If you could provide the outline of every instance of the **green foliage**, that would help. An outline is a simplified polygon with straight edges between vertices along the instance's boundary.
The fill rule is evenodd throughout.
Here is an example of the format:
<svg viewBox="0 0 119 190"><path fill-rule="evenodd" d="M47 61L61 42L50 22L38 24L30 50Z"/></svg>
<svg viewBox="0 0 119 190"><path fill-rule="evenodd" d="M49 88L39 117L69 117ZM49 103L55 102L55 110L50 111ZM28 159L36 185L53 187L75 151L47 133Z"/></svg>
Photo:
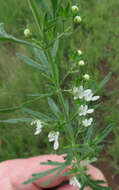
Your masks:
<svg viewBox="0 0 119 190"><path fill-rule="evenodd" d="M33 178L30 179L25 182L24 183L24 184L28 184L33 182L37 180L38 179L42 178L58 170L58 172L45 183L41 185L43 186L47 186L46 185L51 183L57 176L58 175L63 171L64 167L60 166L60 167L53 168L44 172L36 174L32 174Z"/></svg>
<svg viewBox="0 0 119 190"><path fill-rule="evenodd" d="M17 123L16 126L12 124L8 126L7 127L6 123L0 123L0 128L1 126L0 133L0 161L4 161L10 159L21 158L25 158L37 155L43 154L44 150L44 147L47 146L47 142L44 142L44 144L41 144L40 141L44 138L41 134L39 141L39 137L34 136L34 131L35 129L29 125ZM47 155L48 151L48 150L45 150ZM39 151L40 149L40 153Z"/></svg>
<svg viewBox="0 0 119 190"><path fill-rule="evenodd" d="M102 80L97 89L96 92L104 88L108 81L110 80L111 76L111 74L113 73L109 72L106 77Z"/></svg>
<svg viewBox="0 0 119 190"><path fill-rule="evenodd" d="M24 112L29 114L37 118L42 120L42 121L46 122L54 120L55 119L44 114L39 112L33 111L27 108L23 108L23 110Z"/></svg>
<svg viewBox="0 0 119 190"><path fill-rule="evenodd" d="M119 48L118 37L119 27L116 23L118 22L118 10L117 8L119 4L118 1L107 0L101 1L81 1L81 11L83 15L84 22L77 34L75 33L72 39L70 39L72 42L72 47L74 50L77 43L85 53L85 56L89 66L88 67L90 73L94 75L97 84L97 79L102 78L105 73L105 69L109 70L110 68L113 72L117 73L116 78L118 80L118 74L119 66L118 62L119 58ZM2 83L0 83L1 90L0 90L3 94L1 98L1 106L7 104L4 107L16 106L27 100L25 94L29 94L34 93L33 96L37 96L39 91L40 92L44 93L43 85L44 84L40 76L35 69L30 68L23 66L18 65L13 52L17 51L17 52L21 51L21 55L27 53L27 49L22 47L19 49L13 46L8 44L6 47L1 49L1 64L0 62L1 72L1 79ZM9 127L5 127L4 134L2 133L3 127L1 126L0 132L4 139L6 139L1 146L0 155L1 153L1 160L9 159L19 157L26 157L39 154L38 141L33 136L31 131L26 127L25 130L21 130L19 134L19 126L15 131L15 126L9 134ZM25 20L30 16L28 9L26 5L25 1L19 1L21 7L16 9L18 1L12 1L12 4L7 0L6 1L2 0L0 13L1 21L4 22L10 32L14 33L21 34L20 30L23 30L25 24L27 24ZM105 102L105 108L102 109L105 114L105 124L108 124L113 121L118 120L118 107L115 112L114 106L113 106L119 97L114 95L113 100L108 107ZM118 136L118 131L114 129L114 133L115 137L112 150L110 146L110 153L114 156L114 161L113 163L117 169L118 167L118 147L119 143ZM52 1L52 5L44 3L44 1L36 0L40 6L43 12L47 5L48 13L48 17L52 17L52 6L55 11L56 1ZM45 53L39 49L35 49L35 53L37 54L39 65L45 63L47 68L47 63ZM67 41L69 38L68 36L64 43L65 55L66 62L60 63L64 70L66 69L68 61L67 58L68 51L69 49ZM47 105L46 101L40 101L40 111L42 112L46 109ZM12 133L15 132L19 138L12 142L10 146L8 142L12 139ZM108 98L112 99L113 94L108 94L108 92L104 92L104 95ZM87 142L92 136L92 130L88 131ZM32 153L25 147L24 149L24 144L27 144L27 146L32 147ZM16 92L17 89L17 95L10 95L4 96L4 92L7 94ZM6 17L4 13L2 6L6 8ZM64 15L64 9L62 6L61 14ZM2 115L0 119L4 119L7 117ZM9 57L12 57L11 64L9 62ZM34 110L34 105L32 104L30 108ZM53 15L57 16L57 12L53 12ZM18 112L15 117L21 116ZM28 141L22 142L22 138ZM14 66L16 69L13 76ZM69 76L68 81L70 82L71 78ZM10 119L12 115L9 114L8 116ZM15 11L13 16L13 6ZM5 48L8 48L8 52L6 52ZM19 148L19 153L15 150ZM34 57L34 52L30 52L31 53ZM48 20L47 19L47 14L44 19ZM37 108L39 112L39 107L37 104ZM3 55L5 60L2 60ZM18 27L14 27L19 25L19 31ZM52 24L54 27L54 23L49 23ZM102 68L103 67L104 71L100 69ZM56 57L57 59L57 55L55 51ZM6 111L4 108L4 114ZM106 113L108 109L108 115ZM31 139L32 143L29 143ZM115 87L117 90L118 86ZM30 22L27 20L28 24ZM10 35L10 40L12 39ZM7 71L9 67L9 72ZM100 70L103 72L101 74ZM3 75L3 70L5 74ZM17 88L19 85L19 89ZM20 127L24 128L23 126Z"/></svg>
<svg viewBox="0 0 119 190"><path fill-rule="evenodd" d="M50 107L50 108L55 116L59 119L59 114L61 114L60 110L59 109L53 100L54 99L48 98L48 103Z"/></svg>
<svg viewBox="0 0 119 190"><path fill-rule="evenodd" d="M13 36L6 33L3 26L5 25L2 23L0 23L0 42L12 42L22 44L28 45L32 46L33 44L26 41L20 40L14 37Z"/></svg>

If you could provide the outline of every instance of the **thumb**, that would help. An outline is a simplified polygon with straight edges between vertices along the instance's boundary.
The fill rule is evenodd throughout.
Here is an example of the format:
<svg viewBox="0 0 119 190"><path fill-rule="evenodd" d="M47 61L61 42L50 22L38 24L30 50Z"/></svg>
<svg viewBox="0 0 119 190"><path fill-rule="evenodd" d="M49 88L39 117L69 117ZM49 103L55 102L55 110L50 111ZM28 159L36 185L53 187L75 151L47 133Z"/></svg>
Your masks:
<svg viewBox="0 0 119 190"><path fill-rule="evenodd" d="M37 188L42 189L42 184L49 180L55 173L53 173L38 180L32 184L24 185L23 182L31 178L33 173L40 173L48 170L51 169L57 166L44 165L40 165L41 162L45 162L49 160L60 162L64 162L64 160L62 156L52 155L41 155L43 156L34 157L26 159L19 159L11 160L4 162L0 164L0 179L2 178L3 180L3 176L12 182L8 185L11 186L11 189L10 188L3 188L3 189L13 190L12 186L10 184L12 184L19 190L20 187L20 189L28 190L26 189L30 190L30 189L34 190ZM64 170L60 175L55 178L53 182L52 182L48 185L45 187L51 188L56 186L63 182L65 179L66 178L61 175L67 170ZM32 189L33 188L35 189Z"/></svg>

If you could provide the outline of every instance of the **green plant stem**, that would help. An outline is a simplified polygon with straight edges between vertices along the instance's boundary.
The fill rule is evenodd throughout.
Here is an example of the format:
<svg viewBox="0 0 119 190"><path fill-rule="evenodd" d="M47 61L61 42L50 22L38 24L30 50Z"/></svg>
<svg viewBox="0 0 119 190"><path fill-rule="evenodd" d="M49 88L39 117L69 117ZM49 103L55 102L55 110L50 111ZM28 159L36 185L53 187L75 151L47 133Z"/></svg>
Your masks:
<svg viewBox="0 0 119 190"><path fill-rule="evenodd" d="M70 119L67 113L65 106L65 104L63 96L61 90L59 90L58 94L58 98L63 110L63 112L66 122L66 126L65 124L66 128L65 132L66 130L66 136L67 134L68 132L71 139L72 145L73 146L75 146L75 142L73 130L71 124Z"/></svg>
<svg viewBox="0 0 119 190"><path fill-rule="evenodd" d="M72 147L75 147L75 141L74 134L71 123L69 116L68 116L65 108L64 99L61 91L59 91L58 96L59 100L61 103L63 110L66 122L66 126L65 124L66 128L65 132L67 136L67 132L69 131L69 135L71 139ZM84 178L85 174L84 170L83 169L79 163L78 161L78 157L77 152L76 153L74 149L73 154L74 154L75 166L79 171L80 169L80 173L82 180Z"/></svg>
<svg viewBox="0 0 119 190"><path fill-rule="evenodd" d="M75 139L73 129L71 123L71 121L65 107L65 101L60 87L60 83L59 78L57 80L56 72L56 68L54 68L58 66L53 62L53 60L50 49L49 48L45 50L44 49L45 55L46 53L50 66L51 64L52 75L54 82L54 84L56 88L58 99L60 104L63 111L63 114L65 119L65 123L66 123L64 128L66 136L68 136L68 141L72 142L71 143L71 146L74 147L75 147L76 143L75 144ZM76 152L74 151L73 150L74 158L75 162L76 160L75 167L78 169L80 169L80 174L81 172L83 178L84 174L83 170L80 165L78 161L78 156ZM47 36L45 35L45 31L44 34L44 40L46 44L47 47L49 43L48 42Z"/></svg>
<svg viewBox="0 0 119 190"><path fill-rule="evenodd" d="M42 37L42 32L37 18L36 13L34 10L34 8L35 4L34 6L31 0L27 0L28 2L28 4L32 12L34 19L39 31L39 34L42 40L43 35Z"/></svg>

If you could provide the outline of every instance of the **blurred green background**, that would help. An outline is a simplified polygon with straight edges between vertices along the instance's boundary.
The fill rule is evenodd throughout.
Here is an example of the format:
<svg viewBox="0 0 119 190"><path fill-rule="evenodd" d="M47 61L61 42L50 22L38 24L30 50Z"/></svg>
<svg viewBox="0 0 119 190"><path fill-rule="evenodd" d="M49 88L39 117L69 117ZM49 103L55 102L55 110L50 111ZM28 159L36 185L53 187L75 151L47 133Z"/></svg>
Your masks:
<svg viewBox="0 0 119 190"><path fill-rule="evenodd" d="M109 71L112 71L112 76L102 93L102 104L97 115L97 119L99 120L99 124L106 126L111 122L115 122L115 127L112 133L105 142L106 146L106 154L110 155L109 164L114 167L116 172L119 174L119 102L119 8L119 0L86 0L81 2L81 13L83 20L80 28L76 34L70 38L71 45L74 50L77 46L84 52L88 65L89 72L93 75L97 83L103 79ZM9 107L21 104L29 98L25 94L32 93L44 93L44 84L40 75L35 69L30 68L19 61L16 57L16 53L20 52L24 54L32 55L32 51L30 48L9 43L5 44L0 44L0 107ZM34 136L34 128L30 126L21 124L14 125L0 124L0 161L16 158L27 157L49 152L50 148L47 140L43 140L45 134L41 134L40 136ZM25 0L0 0L0 22L5 23L5 27L7 31L17 37L24 39L23 32L27 25L33 21L31 13ZM42 101L32 104L30 108L42 111L48 108L45 98ZM4 119L20 117L24 114L20 111L15 111L17 112L6 114L1 114L0 119ZM67 41L64 43L65 49L65 54L68 54ZM47 145L47 149L43 150Z"/></svg>

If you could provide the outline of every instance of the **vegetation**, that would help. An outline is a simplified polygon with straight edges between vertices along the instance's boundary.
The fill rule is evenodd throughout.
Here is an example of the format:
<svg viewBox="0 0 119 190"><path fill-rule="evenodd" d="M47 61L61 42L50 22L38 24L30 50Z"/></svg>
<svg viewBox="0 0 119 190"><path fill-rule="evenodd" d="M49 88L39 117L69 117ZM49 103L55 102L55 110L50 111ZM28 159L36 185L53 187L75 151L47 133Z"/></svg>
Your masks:
<svg viewBox="0 0 119 190"><path fill-rule="evenodd" d="M119 155L118 144L119 146L118 127L118 110L119 106L118 93L118 86L117 84L119 80L118 74L119 70L119 66L118 62L119 58L119 48L118 37L119 39L118 11L119 2L116 0L104 0L90 1L86 0L81 2L81 15L83 15L83 23L81 27L74 36L72 40L72 47L75 51L75 46L79 45L85 54L86 61L88 61L88 67L89 71L95 78L96 82L101 80L110 71L112 71L112 77L107 87L103 92L103 99L104 104L100 107L100 113L102 117L101 124L110 124L112 121L116 123L113 133L113 142L111 138L109 149L107 152L113 156L113 160L112 164L117 168L117 173L119 170L118 161ZM1 107L9 107L19 105L25 101L31 99L25 94L44 92L44 84L41 79L39 73L35 70L24 65L16 58L16 52L20 52L26 54L30 52L33 55L32 51L23 46L19 48L15 45L9 43L6 45L0 45L1 49L0 54L0 77ZM43 144L39 144L39 137L34 137L33 133L33 129L31 126L18 124L15 126L4 124L0 126L0 161L21 157L27 157L42 154L44 146L49 143ZM1 0L0 13L1 21L5 23L6 28L8 32L14 34L23 38L23 31L32 19L25 1L19 1L19 7L18 4L18 0L14 0L10 4L8 0ZM1 114L1 119L12 118L24 115L20 112L13 112L15 113ZM36 105L38 110L43 111L48 104L43 100L40 103L40 109L38 104ZM65 41L64 45L65 51L65 56L66 60L69 49ZM100 121L100 117L97 112L97 117ZM66 67L64 62L61 63L64 67ZM34 108L34 104L32 104L30 108ZM50 151L49 147L46 153Z"/></svg>

